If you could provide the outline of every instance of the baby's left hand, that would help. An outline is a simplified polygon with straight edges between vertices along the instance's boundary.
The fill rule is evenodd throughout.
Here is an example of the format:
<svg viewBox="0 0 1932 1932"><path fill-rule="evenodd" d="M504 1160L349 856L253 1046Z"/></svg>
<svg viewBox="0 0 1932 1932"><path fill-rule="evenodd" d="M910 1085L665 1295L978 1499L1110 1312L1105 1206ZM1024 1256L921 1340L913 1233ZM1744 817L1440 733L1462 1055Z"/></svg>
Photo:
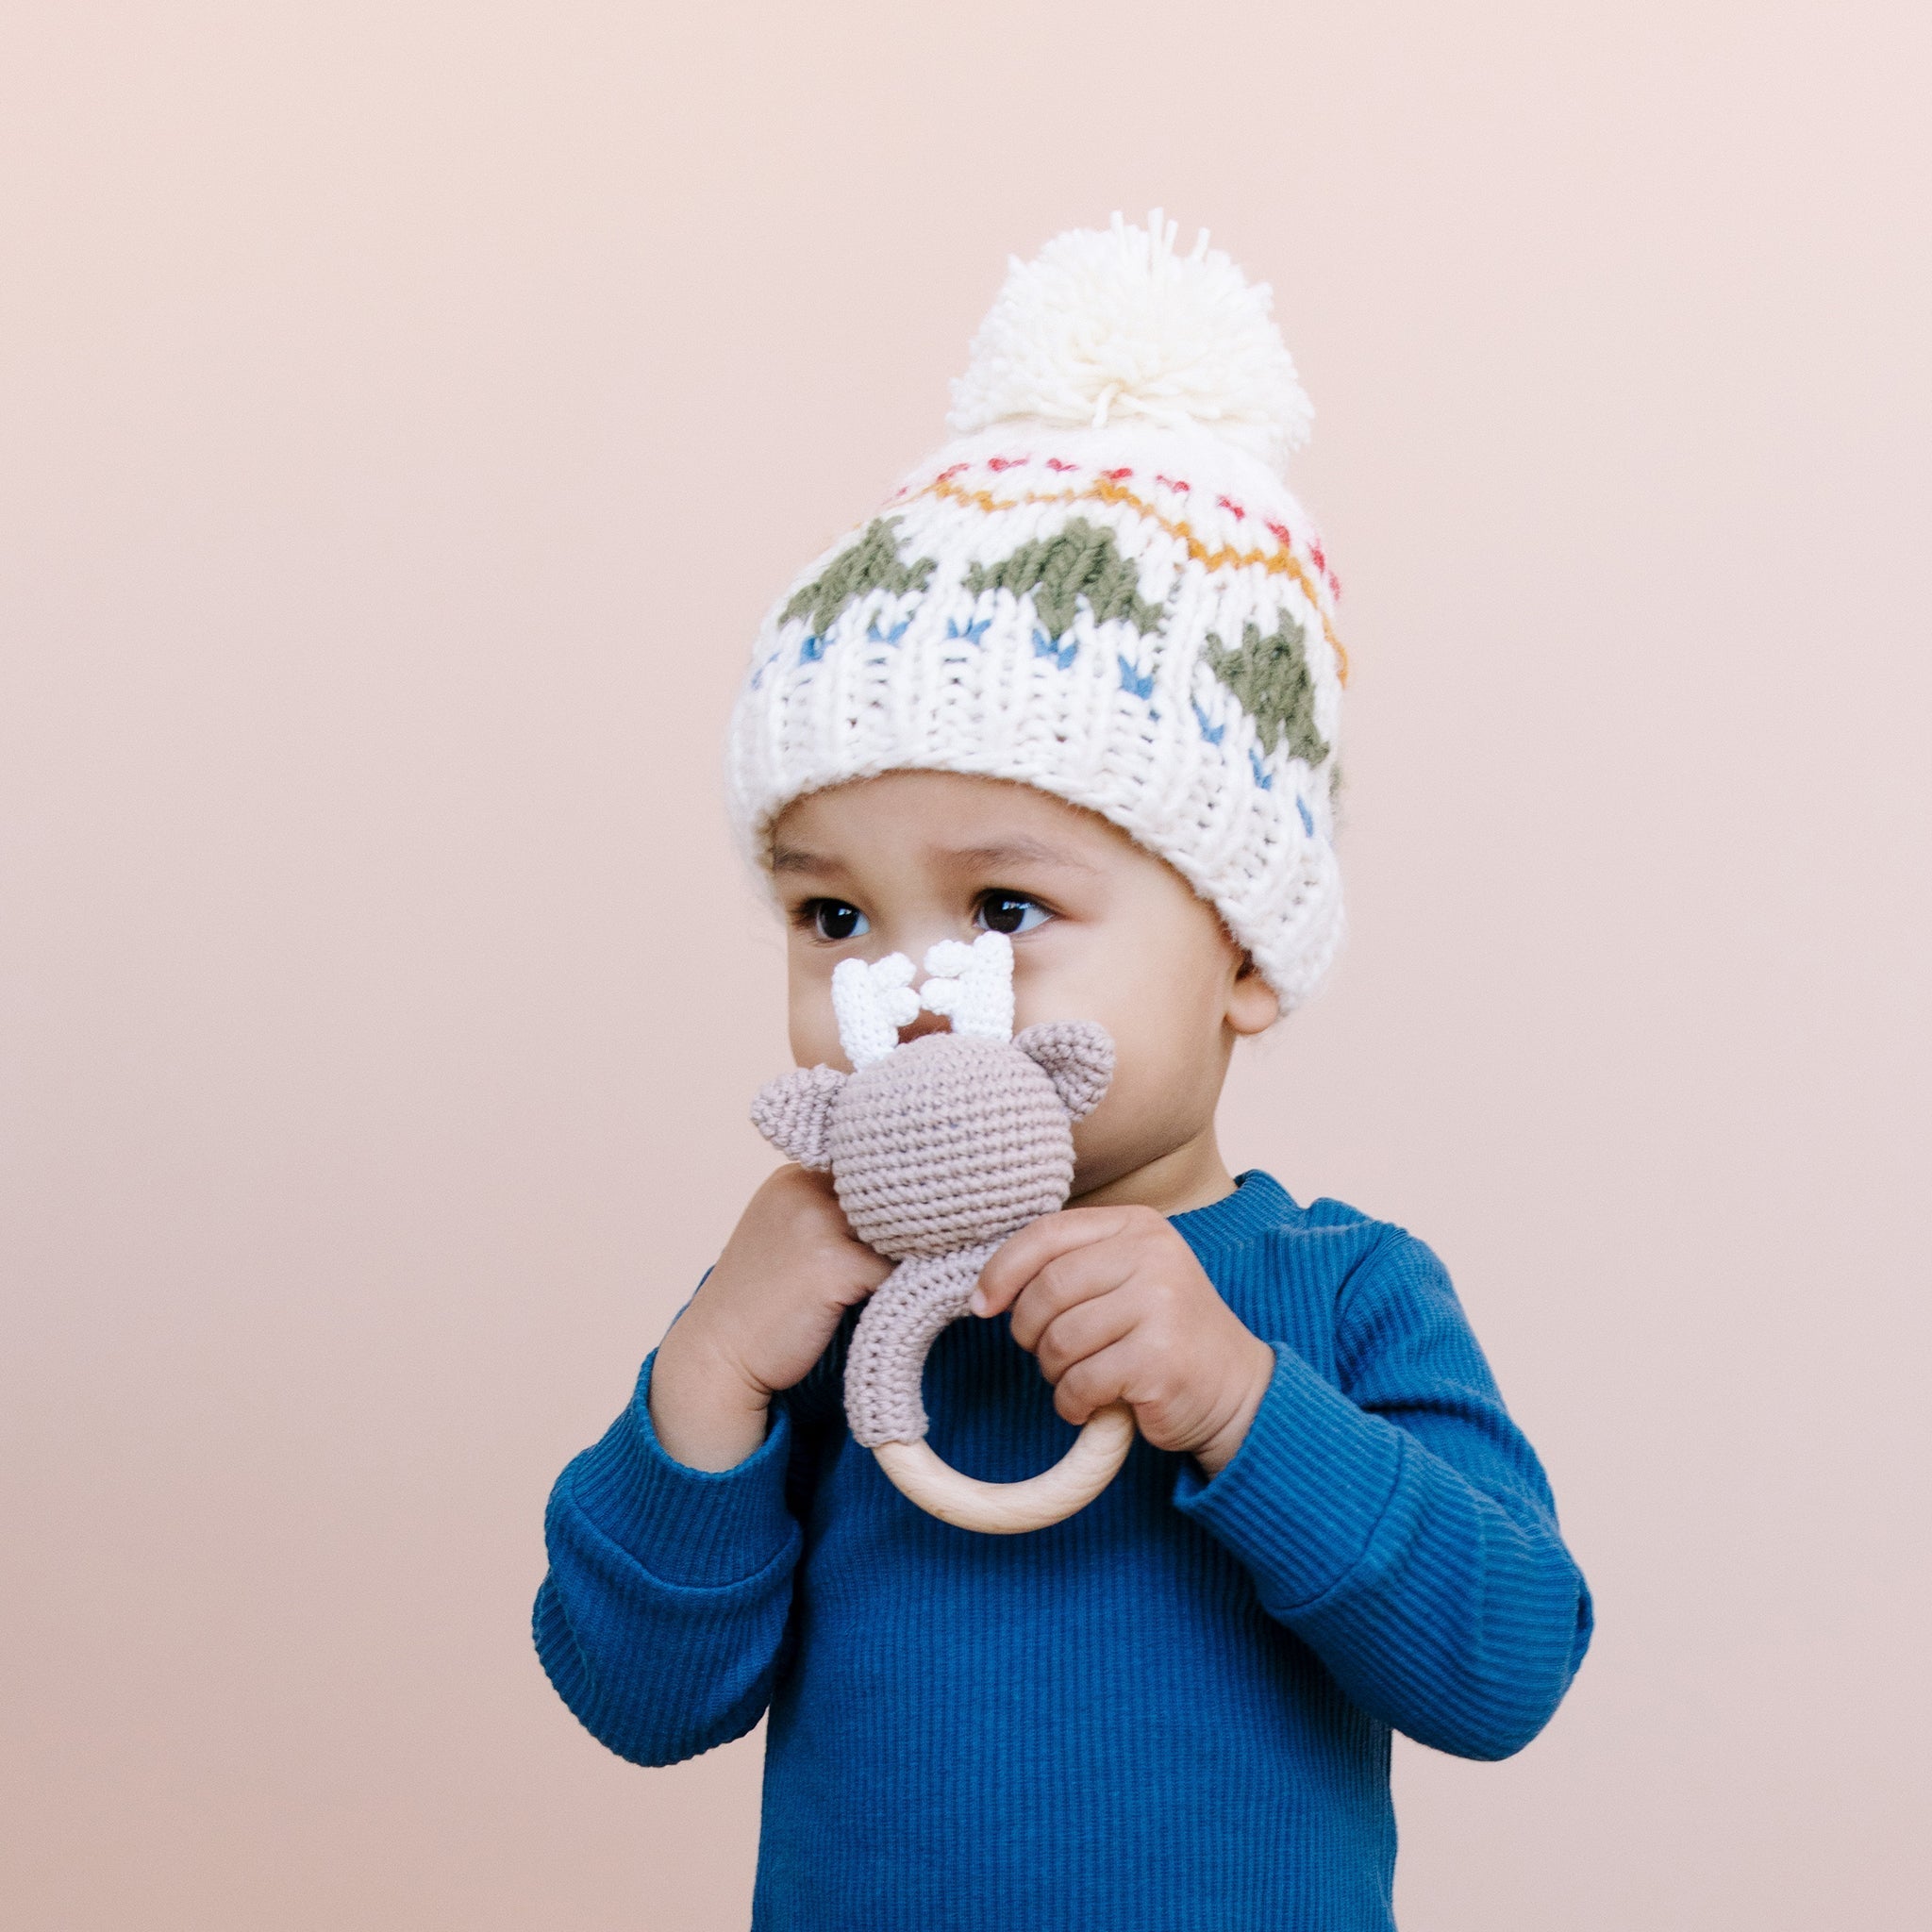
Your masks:
<svg viewBox="0 0 1932 1932"><path fill-rule="evenodd" d="M1111 1402L1125 1401L1133 1407L1141 1433L1157 1447L1193 1455L1210 1478L1231 1458L1243 1438L1275 1369L1274 1350L1246 1328L1218 1292L1181 1236L1154 1209L1142 1207L1070 1208L1037 1220L1007 1241L986 1265L970 1307L988 1317L1010 1307L1013 1338L1036 1356L1056 1391L1056 1410L1076 1425Z"/></svg>

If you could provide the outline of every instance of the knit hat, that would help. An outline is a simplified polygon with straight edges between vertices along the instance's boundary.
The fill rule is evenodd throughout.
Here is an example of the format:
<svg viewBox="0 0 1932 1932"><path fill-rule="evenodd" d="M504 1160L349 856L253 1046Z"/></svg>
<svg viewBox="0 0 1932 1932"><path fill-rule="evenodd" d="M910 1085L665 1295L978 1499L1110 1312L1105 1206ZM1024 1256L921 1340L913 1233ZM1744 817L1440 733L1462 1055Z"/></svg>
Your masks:
<svg viewBox="0 0 1932 1932"><path fill-rule="evenodd" d="M1271 297L1202 236L1185 257L1158 210L1144 228L1063 233L1027 265L1015 260L954 388L951 441L913 471L881 511L810 565L766 617L729 730L728 767L732 816L754 858L766 860L774 818L803 793L898 769L940 770L1021 781L1100 814L1174 867L1218 912L1288 1008L1310 993L1338 947L1342 921L1332 794L1344 656L1332 625L1339 588L1313 526L1284 483L1285 459L1305 441L1312 411L1271 315Z"/></svg>

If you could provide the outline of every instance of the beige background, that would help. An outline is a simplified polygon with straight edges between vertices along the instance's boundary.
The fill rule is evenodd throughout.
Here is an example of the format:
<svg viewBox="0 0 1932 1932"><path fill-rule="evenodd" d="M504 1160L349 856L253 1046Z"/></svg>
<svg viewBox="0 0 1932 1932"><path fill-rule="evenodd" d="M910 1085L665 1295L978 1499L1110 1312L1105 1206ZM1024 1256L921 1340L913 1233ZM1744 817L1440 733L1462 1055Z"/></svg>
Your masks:
<svg viewBox="0 0 1932 1932"><path fill-rule="evenodd" d="M1011 250L1157 200L1270 278L1322 420L1299 475L1349 585L1352 947L1331 993L1241 1065L1225 1115L1232 1155L1415 1226L1448 1257L1600 1595L1600 1642L1550 1733L1501 1768L1401 1751L1402 1909L1411 1932L1905 1925L1923 1912L1927 1874L1927 851L1928 40L1920 5L988 5L161 4L16 0L0 30L0 624L5 1168L3 1920L21 1928L738 1928L747 1910L759 1744L648 1774L603 1754L549 1694L525 1637L549 1480L599 1430L768 1158L742 1119L749 1091L783 1061L777 942L733 869L715 796L716 741L753 625L781 580L938 439L947 380Z"/></svg>

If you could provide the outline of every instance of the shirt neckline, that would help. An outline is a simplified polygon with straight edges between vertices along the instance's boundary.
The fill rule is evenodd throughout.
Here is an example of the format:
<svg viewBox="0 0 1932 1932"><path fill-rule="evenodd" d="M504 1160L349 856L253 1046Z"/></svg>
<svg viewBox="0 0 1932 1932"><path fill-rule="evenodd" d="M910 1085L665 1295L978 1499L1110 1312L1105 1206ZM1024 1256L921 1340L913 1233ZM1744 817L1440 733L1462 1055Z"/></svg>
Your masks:
<svg viewBox="0 0 1932 1932"><path fill-rule="evenodd" d="M1214 1203L1170 1217L1171 1224L1193 1244L1241 1241L1269 1230L1301 1211L1297 1203L1273 1176L1258 1168L1238 1174L1233 1191Z"/></svg>

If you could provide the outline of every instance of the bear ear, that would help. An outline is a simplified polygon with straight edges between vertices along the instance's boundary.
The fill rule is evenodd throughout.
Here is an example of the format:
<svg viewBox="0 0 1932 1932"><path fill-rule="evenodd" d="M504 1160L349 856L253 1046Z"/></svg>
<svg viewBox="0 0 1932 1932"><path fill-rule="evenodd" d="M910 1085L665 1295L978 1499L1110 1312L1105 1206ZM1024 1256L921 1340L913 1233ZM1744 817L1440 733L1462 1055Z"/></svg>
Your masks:
<svg viewBox="0 0 1932 1932"><path fill-rule="evenodd" d="M1115 1063L1115 1047L1110 1036L1095 1022L1073 1021L1038 1024L1020 1031L1012 1042L1047 1072L1073 1121L1083 1119L1097 1107L1110 1084Z"/></svg>
<svg viewBox="0 0 1932 1932"><path fill-rule="evenodd" d="M829 1171L828 1133L832 1101L850 1076L822 1064L788 1074L766 1084L756 1096L750 1112L753 1123L786 1157L810 1172Z"/></svg>

